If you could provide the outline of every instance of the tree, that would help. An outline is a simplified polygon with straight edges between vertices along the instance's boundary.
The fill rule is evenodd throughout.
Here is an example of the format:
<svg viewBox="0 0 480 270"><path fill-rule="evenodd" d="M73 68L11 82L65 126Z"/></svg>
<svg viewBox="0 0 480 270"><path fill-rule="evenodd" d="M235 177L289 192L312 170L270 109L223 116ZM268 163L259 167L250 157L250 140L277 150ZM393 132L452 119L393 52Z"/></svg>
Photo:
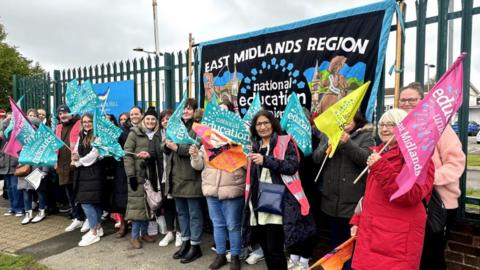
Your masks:
<svg viewBox="0 0 480 270"><path fill-rule="evenodd" d="M12 96L13 74L22 75L29 75L36 74L44 72L39 63L33 63L33 61L24 57L17 49L17 47L7 44L5 40L7 36L4 26L0 23L0 108L9 108L8 100L8 96Z"/></svg>

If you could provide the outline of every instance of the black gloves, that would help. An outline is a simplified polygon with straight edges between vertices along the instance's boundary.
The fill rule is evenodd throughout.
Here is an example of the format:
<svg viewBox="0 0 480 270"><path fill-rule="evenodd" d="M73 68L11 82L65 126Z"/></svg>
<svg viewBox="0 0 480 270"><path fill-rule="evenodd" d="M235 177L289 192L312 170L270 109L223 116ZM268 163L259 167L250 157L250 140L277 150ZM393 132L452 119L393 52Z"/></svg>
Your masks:
<svg viewBox="0 0 480 270"><path fill-rule="evenodd" d="M137 191L138 186L138 182L136 177L133 177L129 178L129 180L130 186L133 191Z"/></svg>

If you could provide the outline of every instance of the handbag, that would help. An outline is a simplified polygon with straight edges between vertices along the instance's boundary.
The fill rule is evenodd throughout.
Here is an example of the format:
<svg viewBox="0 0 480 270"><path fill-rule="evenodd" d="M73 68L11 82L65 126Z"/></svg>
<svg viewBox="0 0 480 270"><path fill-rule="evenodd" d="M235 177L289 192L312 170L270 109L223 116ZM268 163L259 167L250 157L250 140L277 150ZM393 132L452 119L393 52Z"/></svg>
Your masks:
<svg viewBox="0 0 480 270"><path fill-rule="evenodd" d="M427 205L424 199L423 202L427 212L427 222L426 226L434 233L444 232L447 220L447 211L441 198L437 191L434 189L432 189L432 194L430 200Z"/></svg>
<svg viewBox="0 0 480 270"><path fill-rule="evenodd" d="M149 207L152 212L157 210L160 209L162 201L161 185L160 184L158 174L158 169L157 171L157 185L158 191L155 191L155 190L152 185L150 180L146 178L145 180L144 187L146 201Z"/></svg>
<svg viewBox="0 0 480 270"><path fill-rule="evenodd" d="M18 164L16 168L14 174L15 176L20 177L24 177L30 174L32 170L31 165L26 165L28 164L22 165Z"/></svg>
<svg viewBox="0 0 480 270"><path fill-rule="evenodd" d="M257 204L255 210L259 212L264 212L272 214L283 215L283 198L285 191L285 186L281 184L275 184L260 182L258 191Z"/></svg>

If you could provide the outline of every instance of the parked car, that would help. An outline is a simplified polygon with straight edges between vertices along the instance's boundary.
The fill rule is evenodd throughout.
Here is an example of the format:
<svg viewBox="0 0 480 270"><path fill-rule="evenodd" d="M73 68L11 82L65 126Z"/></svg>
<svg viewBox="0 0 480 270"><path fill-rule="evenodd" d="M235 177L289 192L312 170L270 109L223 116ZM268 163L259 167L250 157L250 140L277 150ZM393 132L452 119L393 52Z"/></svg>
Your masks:
<svg viewBox="0 0 480 270"><path fill-rule="evenodd" d="M469 121L467 129L467 132L468 136L475 136L480 130L480 125L474 121ZM452 126L452 127L455 132L455 133L459 134L459 124L457 120Z"/></svg>
<svg viewBox="0 0 480 270"><path fill-rule="evenodd" d="M476 140L477 144L480 144L480 131L479 131L476 136Z"/></svg>

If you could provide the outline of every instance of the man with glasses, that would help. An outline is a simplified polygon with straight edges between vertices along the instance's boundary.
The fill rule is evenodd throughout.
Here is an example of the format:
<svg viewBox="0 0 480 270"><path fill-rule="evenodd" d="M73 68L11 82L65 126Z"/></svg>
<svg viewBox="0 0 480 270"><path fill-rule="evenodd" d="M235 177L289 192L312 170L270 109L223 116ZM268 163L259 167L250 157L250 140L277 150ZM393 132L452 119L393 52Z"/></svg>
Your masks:
<svg viewBox="0 0 480 270"><path fill-rule="evenodd" d="M447 210L447 220L445 232L435 233L431 232L427 225L421 263L421 269L446 269L444 253L450 230L455 220L458 204L458 199L461 194L459 180L465 168L465 155L462 150L461 142L450 125L447 125L436 146L432 159L435 166L435 170L434 187L440 196ZM414 82L401 89L399 101L399 107L408 112L414 109L423 97L423 91L422 86L418 83Z"/></svg>

